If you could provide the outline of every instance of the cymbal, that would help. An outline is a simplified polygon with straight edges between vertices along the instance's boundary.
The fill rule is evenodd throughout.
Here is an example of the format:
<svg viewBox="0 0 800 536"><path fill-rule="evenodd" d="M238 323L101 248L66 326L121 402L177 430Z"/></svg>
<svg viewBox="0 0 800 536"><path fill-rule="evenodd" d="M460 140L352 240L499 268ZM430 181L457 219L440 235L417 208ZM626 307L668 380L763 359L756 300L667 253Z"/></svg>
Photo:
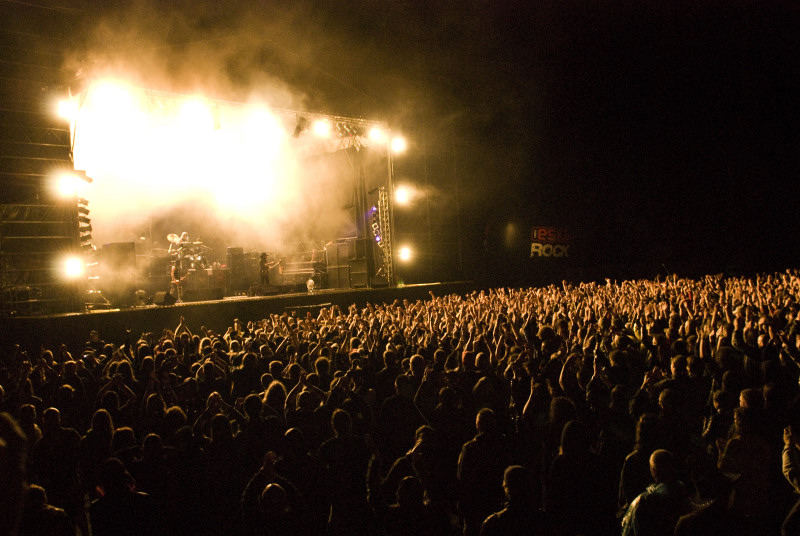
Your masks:
<svg viewBox="0 0 800 536"><path fill-rule="evenodd" d="M180 236L174 233L171 233L166 237L169 242L173 244L176 244L180 242Z"/></svg>

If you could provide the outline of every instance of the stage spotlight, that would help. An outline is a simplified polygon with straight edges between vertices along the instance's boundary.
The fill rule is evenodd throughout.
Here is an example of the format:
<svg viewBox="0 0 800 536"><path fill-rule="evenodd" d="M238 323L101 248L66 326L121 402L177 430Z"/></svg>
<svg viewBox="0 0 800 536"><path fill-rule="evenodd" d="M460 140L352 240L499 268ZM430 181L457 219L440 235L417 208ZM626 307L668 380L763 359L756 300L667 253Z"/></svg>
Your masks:
<svg viewBox="0 0 800 536"><path fill-rule="evenodd" d="M308 119L303 116L298 116L296 126L292 135L293 138L298 138L302 132L308 128Z"/></svg>
<svg viewBox="0 0 800 536"><path fill-rule="evenodd" d="M326 119L321 119L314 122L312 129L314 133L317 137L324 138L329 138L331 135L331 131L332 129L330 121Z"/></svg>
<svg viewBox="0 0 800 536"><path fill-rule="evenodd" d="M61 117L69 121L73 121L77 117L78 109L78 103L70 99L65 99L58 102L57 107L57 114Z"/></svg>
<svg viewBox="0 0 800 536"><path fill-rule="evenodd" d="M391 148L392 152L396 154L400 154L404 153L407 149L407 144L406 139L400 136L396 136L398 137L393 138L391 142Z"/></svg>
<svg viewBox="0 0 800 536"><path fill-rule="evenodd" d="M409 204L413 196L412 190L407 186L402 185L395 188L395 200L398 204L403 205Z"/></svg>
<svg viewBox="0 0 800 536"><path fill-rule="evenodd" d="M342 122L336 122L336 131L340 137L356 137L363 136L363 128L359 125L350 123Z"/></svg>
<svg viewBox="0 0 800 536"><path fill-rule="evenodd" d="M377 210L371 210L371 228L376 242L380 243L382 239L381 236L382 232L380 224L379 216Z"/></svg>
<svg viewBox="0 0 800 536"><path fill-rule="evenodd" d="M85 268L85 262L79 257L67 257L63 263L63 274L68 279L76 279L84 274Z"/></svg>
<svg viewBox="0 0 800 536"><path fill-rule="evenodd" d="M411 260L412 256L412 252L410 248L406 246L399 248L398 253L398 259L403 262L407 262Z"/></svg>
<svg viewBox="0 0 800 536"><path fill-rule="evenodd" d="M87 176L84 171L77 170L79 171L65 171L55 176L53 182L53 186L57 194L62 197L67 198L76 196L82 188L84 183L91 183L92 179Z"/></svg>
<svg viewBox="0 0 800 536"><path fill-rule="evenodd" d="M381 128L376 126L371 128L368 134L368 138L374 143L379 144L385 143L387 140L387 135L385 130Z"/></svg>
<svg viewBox="0 0 800 536"><path fill-rule="evenodd" d="M81 181L73 173L63 173L57 180L57 192L63 197L68 198L76 195Z"/></svg>
<svg viewBox="0 0 800 536"><path fill-rule="evenodd" d="M127 114L134 108L134 100L130 90L125 86L119 83L111 81L102 81L91 90L91 99L94 107L98 112L107 116L119 117L120 114Z"/></svg>

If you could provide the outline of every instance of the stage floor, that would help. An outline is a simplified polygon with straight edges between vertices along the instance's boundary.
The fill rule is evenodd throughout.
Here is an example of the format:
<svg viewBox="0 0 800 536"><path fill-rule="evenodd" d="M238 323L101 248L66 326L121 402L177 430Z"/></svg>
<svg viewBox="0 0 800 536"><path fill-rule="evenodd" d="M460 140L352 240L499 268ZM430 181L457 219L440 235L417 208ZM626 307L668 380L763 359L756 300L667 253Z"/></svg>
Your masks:
<svg viewBox="0 0 800 536"><path fill-rule="evenodd" d="M158 336L165 328L174 329L183 316L187 325L194 334L203 326L222 333L238 318L244 322L261 319L268 315L294 311L303 315L309 310L315 317L321 307L337 305L344 309L353 304L362 307L368 303L390 303L396 299L418 300L428 298L431 291L437 296L469 292L475 288L473 282L453 282L410 285L399 287L364 289L327 289L312 293L279 294L267 296L232 296L217 300L183 302L172 305L155 305L137 306L121 309L106 309L46 316L10 317L1 319L0 340L4 354L15 344L19 344L30 353L39 351L42 346L55 351L63 342L73 355L81 352L91 330L96 330L106 342L120 344L124 341L126 330L130 329L135 339L145 332L151 332Z"/></svg>

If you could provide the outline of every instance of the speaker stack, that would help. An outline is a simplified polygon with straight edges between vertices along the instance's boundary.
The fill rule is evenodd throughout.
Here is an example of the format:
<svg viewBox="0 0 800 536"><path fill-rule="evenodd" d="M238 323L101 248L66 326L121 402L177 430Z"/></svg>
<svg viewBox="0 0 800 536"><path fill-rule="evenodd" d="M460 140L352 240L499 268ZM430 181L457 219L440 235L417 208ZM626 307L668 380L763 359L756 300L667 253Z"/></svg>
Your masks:
<svg viewBox="0 0 800 536"><path fill-rule="evenodd" d="M228 282L228 289L230 294L241 293L249 290L250 284L246 260L243 248L239 247L228 247L227 252Z"/></svg>
<svg viewBox="0 0 800 536"><path fill-rule="evenodd" d="M347 263L348 248L347 243L339 242L335 242L326 246L327 270L327 282L328 288L342 289L349 288L349 267Z"/></svg>
<svg viewBox="0 0 800 536"><path fill-rule="evenodd" d="M370 245L368 240L351 238L338 240L326 247L327 257L327 280L329 288L362 288L367 286L367 280L368 272L367 268L366 249Z"/></svg>
<svg viewBox="0 0 800 536"><path fill-rule="evenodd" d="M349 286L352 288L363 288L368 286L368 278L367 247L372 246L367 239L358 239L354 241L355 243L355 256L348 261L349 271Z"/></svg>

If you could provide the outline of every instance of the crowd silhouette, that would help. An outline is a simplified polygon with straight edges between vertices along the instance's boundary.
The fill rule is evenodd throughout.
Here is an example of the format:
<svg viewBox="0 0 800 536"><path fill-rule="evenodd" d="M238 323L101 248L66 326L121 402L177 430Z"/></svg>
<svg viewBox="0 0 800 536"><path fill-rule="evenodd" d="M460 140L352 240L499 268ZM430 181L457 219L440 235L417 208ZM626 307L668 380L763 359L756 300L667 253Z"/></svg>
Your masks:
<svg viewBox="0 0 800 536"><path fill-rule="evenodd" d="M184 535L535 535L800 534L800 332L796 321L800 304L800 273L789 271L752 277L717 276L553 285L545 288L497 289L350 308L322 307L318 315L276 314L235 324L222 333L180 322L176 328L107 342L94 331L80 349L56 348L29 355L17 347L5 349L0 366L0 534Z"/></svg>

